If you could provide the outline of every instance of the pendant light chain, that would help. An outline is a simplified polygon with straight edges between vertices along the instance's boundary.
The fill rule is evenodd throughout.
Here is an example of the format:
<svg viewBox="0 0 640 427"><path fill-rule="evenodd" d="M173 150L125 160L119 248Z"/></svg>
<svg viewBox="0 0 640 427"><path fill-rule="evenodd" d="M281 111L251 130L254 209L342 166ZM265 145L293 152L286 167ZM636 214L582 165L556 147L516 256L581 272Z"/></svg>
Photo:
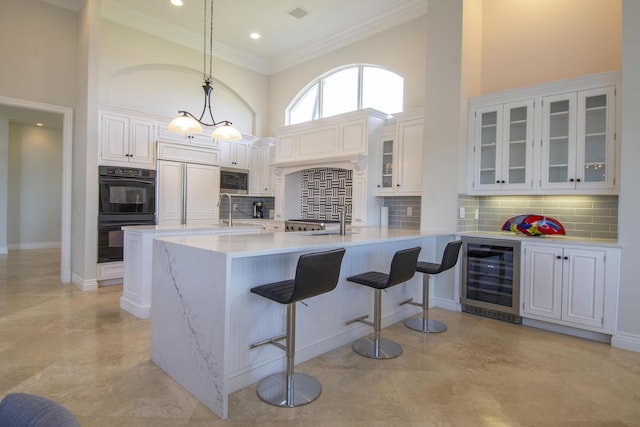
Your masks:
<svg viewBox="0 0 640 427"><path fill-rule="evenodd" d="M209 16L209 38L208 42L209 63L208 74L207 71L207 4L209 0L204 0L203 29L203 79L206 81L211 82L213 73L212 72L212 68L213 56L212 52L213 40L213 1L211 0L208 16Z"/></svg>
<svg viewBox="0 0 640 427"><path fill-rule="evenodd" d="M194 133L202 133L202 126L216 127L212 134L212 138L216 139L231 140L238 140L242 138L242 134L236 129L231 126L232 122L225 120L217 122L214 119L211 107L211 95L213 91L212 83L213 45L213 0L203 0L204 5L203 22L203 79L205 84L202 86L204 93L204 105L199 118L187 111L183 110L179 110L180 116L171 121L168 126L170 130L182 132L189 137ZM209 68L207 71L207 16L209 19L209 38L208 42ZM206 121L207 112L210 122Z"/></svg>

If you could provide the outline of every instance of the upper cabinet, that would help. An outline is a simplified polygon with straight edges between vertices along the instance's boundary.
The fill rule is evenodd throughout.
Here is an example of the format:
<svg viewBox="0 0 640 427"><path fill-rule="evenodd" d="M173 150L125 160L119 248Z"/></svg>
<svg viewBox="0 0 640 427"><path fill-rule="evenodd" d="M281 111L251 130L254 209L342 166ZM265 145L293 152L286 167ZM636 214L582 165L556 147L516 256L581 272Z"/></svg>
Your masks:
<svg viewBox="0 0 640 427"><path fill-rule="evenodd" d="M609 72L474 98L469 101L468 137L469 145L468 159L469 163L468 192L472 194L617 194L619 187L617 159L620 150L616 147L616 130L619 126L618 110L619 102L616 98L616 89L621 78L618 72Z"/></svg>
<svg viewBox="0 0 640 427"><path fill-rule="evenodd" d="M249 167L251 156L251 145L249 142L240 140L236 141L219 140L218 144L220 152L220 166L225 167L248 169Z"/></svg>
<svg viewBox="0 0 640 427"><path fill-rule="evenodd" d="M473 184L475 190L530 190L533 186L532 170L533 152L533 119L534 101L530 99L521 101L477 108L474 112L474 177Z"/></svg>
<svg viewBox="0 0 640 427"><path fill-rule="evenodd" d="M133 118L121 115L102 112L100 120L100 155L99 164L103 164L127 166L134 166L151 169L155 168L155 121Z"/></svg>
<svg viewBox="0 0 640 427"><path fill-rule="evenodd" d="M422 186L423 122L423 109L397 115L395 126L389 126L379 129L378 146L378 155L376 167L378 175L377 187L376 191L378 195L385 196L401 195L406 196L421 196Z"/></svg>
<svg viewBox="0 0 640 427"><path fill-rule="evenodd" d="M265 138L264 140L256 141L251 147L251 167L249 175L249 194L259 196L273 196L274 192L274 179L271 165L275 151L275 147L271 142L274 138Z"/></svg>
<svg viewBox="0 0 640 427"><path fill-rule="evenodd" d="M542 172L541 189L573 189L608 190L615 191L615 86L599 88L551 96L543 97Z"/></svg>

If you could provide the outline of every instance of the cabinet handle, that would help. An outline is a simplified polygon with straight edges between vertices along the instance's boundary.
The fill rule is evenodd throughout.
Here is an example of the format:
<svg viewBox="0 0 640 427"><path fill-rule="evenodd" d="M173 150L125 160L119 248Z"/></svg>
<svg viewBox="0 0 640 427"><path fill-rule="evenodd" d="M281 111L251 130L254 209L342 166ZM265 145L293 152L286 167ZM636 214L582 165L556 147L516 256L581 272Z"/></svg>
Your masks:
<svg viewBox="0 0 640 427"><path fill-rule="evenodd" d="M380 188L381 187L378 183L377 187Z"/></svg>
<svg viewBox="0 0 640 427"><path fill-rule="evenodd" d="M567 256L565 256L564 259L567 260L570 258Z"/></svg>
<svg viewBox="0 0 640 427"><path fill-rule="evenodd" d="M500 182L500 180L496 180L496 184L499 184Z"/></svg>
<svg viewBox="0 0 640 427"><path fill-rule="evenodd" d="M575 182L579 182L582 180L579 178L575 180L577 181Z"/></svg>
<svg viewBox="0 0 640 427"><path fill-rule="evenodd" d="M397 184L397 187L401 186L399 185L401 184Z"/></svg>
<svg viewBox="0 0 640 427"><path fill-rule="evenodd" d="M562 259L562 257L558 255L556 258L558 259Z"/></svg>
<svg viewBox="0 0 640 427"><path fill-rule="evenodd" d="M574 182L574 179L572 178L568 180L570 181L568 182Z"/></svg>
<svg viewBox="0 0 640 427"><path fill-rule="evenodd" d="M504 184L507 182L504 180L502 180L501 183Z"/></svg>

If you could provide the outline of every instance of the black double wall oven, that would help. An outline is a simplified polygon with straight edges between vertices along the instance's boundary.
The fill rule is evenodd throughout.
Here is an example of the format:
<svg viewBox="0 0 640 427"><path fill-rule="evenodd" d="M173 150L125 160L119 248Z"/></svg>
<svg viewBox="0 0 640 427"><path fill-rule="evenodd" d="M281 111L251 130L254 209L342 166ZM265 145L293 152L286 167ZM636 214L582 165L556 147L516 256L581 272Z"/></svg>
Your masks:
<svg viewBox="0 0 640 427"><path fill-rule="evenodd" d="M152 170L128 168L111 166L99 166L99 204L98 227L98 263L119 261L123 260L124 233L121 229L122 226L131 225L155 225L155 201L156 171Z"/></svg>

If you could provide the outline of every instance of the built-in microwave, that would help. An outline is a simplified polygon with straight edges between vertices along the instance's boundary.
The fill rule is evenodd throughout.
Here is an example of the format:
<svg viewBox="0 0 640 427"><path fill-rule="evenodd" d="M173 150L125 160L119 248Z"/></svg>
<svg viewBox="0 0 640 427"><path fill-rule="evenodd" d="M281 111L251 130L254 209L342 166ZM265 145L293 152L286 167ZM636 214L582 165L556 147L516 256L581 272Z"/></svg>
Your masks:
<svg viewBox="0 0 640 427"><path fill-rule="evenodd" d="M220 190L222 193L239 194L248 194L248 183L249 177L248 171L242 170L226 169L222 168L220 172Z"/></svg>

